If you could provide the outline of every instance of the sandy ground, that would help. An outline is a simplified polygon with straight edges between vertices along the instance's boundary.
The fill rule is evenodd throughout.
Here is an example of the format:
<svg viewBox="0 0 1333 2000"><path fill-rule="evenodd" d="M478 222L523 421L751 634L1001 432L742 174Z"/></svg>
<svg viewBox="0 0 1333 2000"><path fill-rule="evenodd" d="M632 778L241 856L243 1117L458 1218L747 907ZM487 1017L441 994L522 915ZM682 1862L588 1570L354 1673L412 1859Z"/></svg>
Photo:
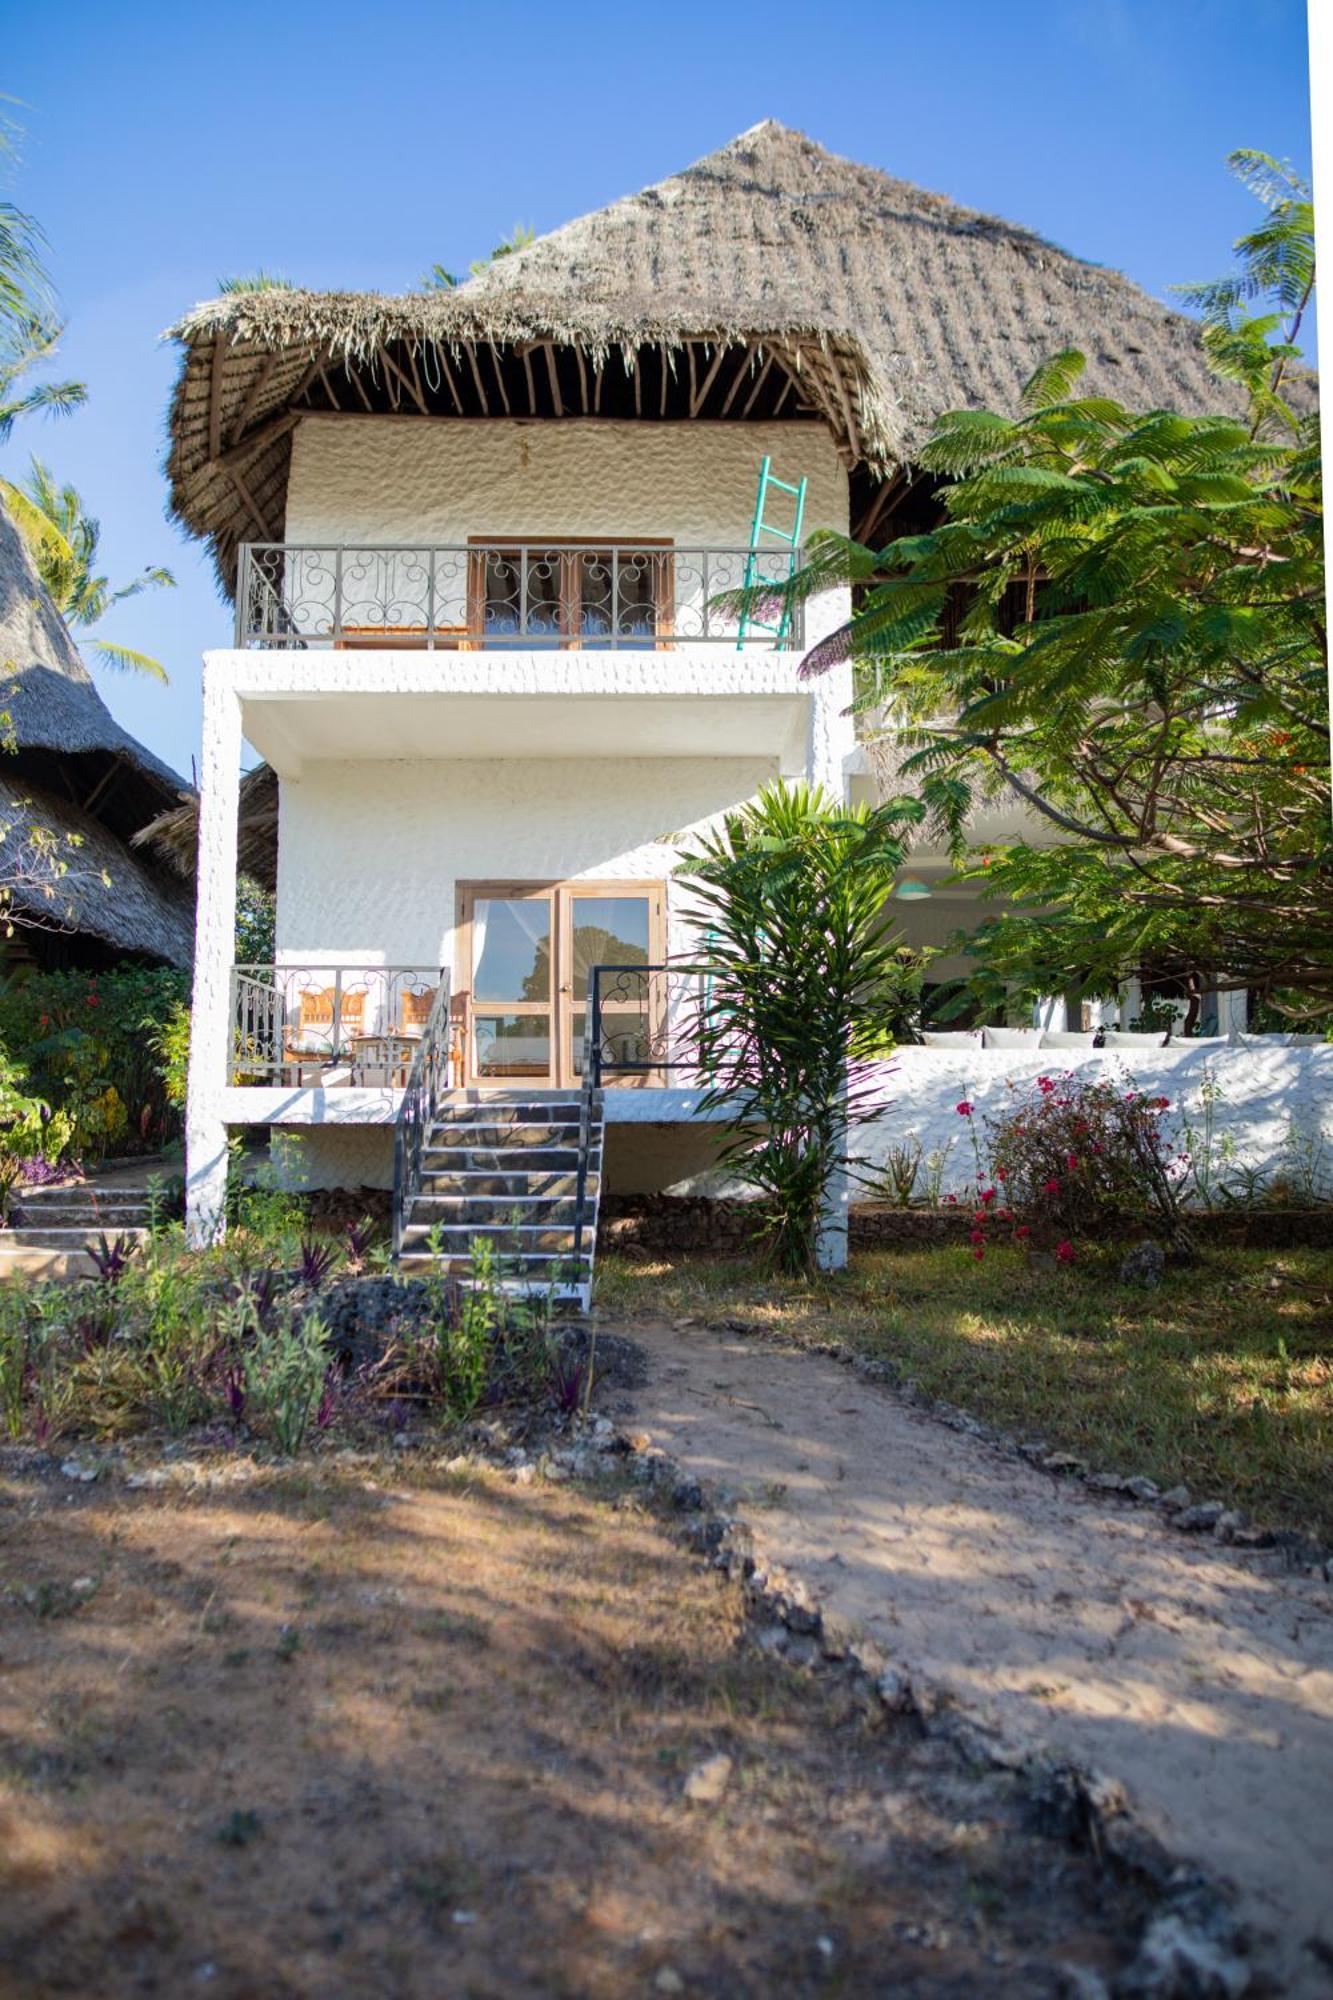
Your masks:
<svg viewBox="0 0 1333 2000"><path fill-rule="evenodd" d="M759 1551L805 1580L820 1601L879 1642L890 1657L1020 1742L1039 1741L1125 1782L1141 1819L1175 1852L1232 1881L1281 1993L1313 1999L1333 1993L1333 1591L1324 1582L1278 1574L1272 1559L1237 1556L1164 1528L1152 1512L1053 1477L939 1423L836 1363L709 1329L634 1325L633 1336L650 1358L650 1383L629 1396L634 1421L698 1477L737 1494Z"/></svg>
<svg viewBox="0 0 1333 2000"><path fill-rule="evenodd" d="M1021 1789L867 1702L847 1680L769 1656L748 1635L745 1595L664 1528L642 1491L613 1474L593 1490L387 1453L366 1464L340 1454L267 1469L236 1453L176 1462L171 1485L134 1490L116 1472L74 1484L45 1455L0 1447L0 2000L111 2000L206 1993L213 2000L543 2000L867 1996L921 2000L1068 2000L1125 1962L1143 1911L1086 1856L1033 1832Z"/></svg>

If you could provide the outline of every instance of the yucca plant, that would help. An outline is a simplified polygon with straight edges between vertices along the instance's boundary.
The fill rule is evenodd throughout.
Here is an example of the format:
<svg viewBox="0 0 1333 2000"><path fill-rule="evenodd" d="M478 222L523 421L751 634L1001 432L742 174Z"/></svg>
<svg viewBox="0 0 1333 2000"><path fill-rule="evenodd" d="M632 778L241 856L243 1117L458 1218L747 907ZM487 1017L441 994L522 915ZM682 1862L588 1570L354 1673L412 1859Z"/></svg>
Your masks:
<svg viewBox="0 0 1333 2000"><path fill-rule="evenodd" d="M912 829L925 811L915 800L896 800L875 808L840 806L817 788L778 783L701 838L681 869L691 886L699 932L708 941L697 966L703 996L695 1031L702 1069L710 1080L704 1108L724 1110L730 1125L724 1163L763 1197L763 1217L775 1267L789 1274L807 1274L818 1263L821 1214L836 1176L853 1168L848 1131L876 1110L872 1058L884 1050L886 995L897 994L899 940L886 905Z"/></svg>

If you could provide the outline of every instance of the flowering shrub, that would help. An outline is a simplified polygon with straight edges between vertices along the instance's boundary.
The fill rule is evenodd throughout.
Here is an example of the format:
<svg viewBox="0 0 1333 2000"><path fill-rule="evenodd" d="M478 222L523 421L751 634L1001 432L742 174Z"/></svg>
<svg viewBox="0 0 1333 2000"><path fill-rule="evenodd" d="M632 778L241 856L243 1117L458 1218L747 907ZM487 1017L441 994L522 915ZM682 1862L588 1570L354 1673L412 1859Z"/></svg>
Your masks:
<svg viewBox="0 0 1333 2000"><path fill-rule="evenodd" d="M1057 1258L1068 1263L1075 1255L1071 1240L1091 1236L1119 1223L1154 1219L1174 1228L1178 1211L1176 1193L1181 1161L1169 1149L1161 1122L1170 1100L1136 1089L1129 1078L1093 1080L1065 1073L1038 1077L1001 1116L986 1119L991 1172L1020 1228L1052 1241Z"/></svg>

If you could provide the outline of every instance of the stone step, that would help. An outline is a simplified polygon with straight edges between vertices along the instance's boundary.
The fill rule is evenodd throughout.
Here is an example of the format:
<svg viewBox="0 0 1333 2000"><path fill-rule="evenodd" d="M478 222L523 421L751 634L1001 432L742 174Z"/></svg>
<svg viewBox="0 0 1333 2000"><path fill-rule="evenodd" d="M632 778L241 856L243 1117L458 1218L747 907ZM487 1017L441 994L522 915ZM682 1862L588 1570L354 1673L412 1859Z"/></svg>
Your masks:
<svg viewBox="0 0 1333 2000"><path fill-rule="evenodd" d="M581 1108L577 1101L522 1100L506 1101L482 1100L471 1104L437 1106L433 1123L439 1126L473 1122L485 1122L508 1125L542 1122L576 1125L580 1122Z"/></svg>
<svg viewBox="0 0 1333 2000"><path fill-rule="evenodd" d="M470 1199L495 1198L520 1201L576 1196L578 1189L577 1167L569 1170L545 1171L476 1170L456 1172L429 1172L422 1175L421 1197ZM585 1183L589 1196L596 1192L597 1173L589 1172Z"/></svg>
<svg viewBox="0 0 1333 2000"><path fill-rule="evenodd" d="M0 1245L18 1249L36 1248L71 1251L100 1246L100 1236L105 1233L111 1243L124 1236L136 1244L148 1238L147 1227L133 1226L104 1231L90 1230L83 1226L64 1226L54 1223L48 1226L19 1226L7 1229L0 1234Z"/></svg>
<svg viewBox="0 0 1333 2000"><path fill-rule="evenodd" d="M577 1147L536 1147L530 1150L484 1146L455 1148L430 1148L423 1155L423 1177L439 1173L474 1173L492 1174L565 1172L578 1173L579 1155ZM588 1170L599 1172L601 1162L599 1148L590 1154Z"/></svg>
<svg viewBox="0 0 1333 2000"><path fill-rule="evenodd" d="M11 1213L33 1222L79 1224L95 1229L100 1226L110 1229L145 1220L149 1213L149 1204L145 1202L92 1203L85 1201L54 1202L48 1201L38 1203L26 1198L15 1198L11 1203Z"/></svg>
<svg viewBox="0 0 1333 2000"><path fill-rule="evenodd" d="M509 1126L494 1124L451 1124L447 1126L432 1126L424 1147L425 1152L461 1152L472 1146L483 1146L492 1152L531 1152L543 1146L578 1147L578 1128L569 1124L551 1124L547 1120L541 1124L513 1124Z"/></svg>
<svg viewBox="0 0 1333 2000"><path fill-rule="evenodd" d="M546 1227L536 1223L507 1227L491 1224L466 1223L438 1225L411 1220L404 1227L402 1247L429 1251L432 1235L437 1235L442 1254L466 1253L477 1241L487 1241L500 1255L540 1253L556 1258L574 1253L576 1234L573 1224Z"/></svg>
<svg viewBox="0 0 1333 2000"><path fill-rule="evenodd" d="M520 1221L539 1221L548 1225L565 1220L573 1226L578 1201L574 1193L551 1195L526 1193L522 1195L440 1194L424 1190L412 1202L410 1217L411 1222L473 1223L480 1224L510 1223L516 1216Z"/></svg>

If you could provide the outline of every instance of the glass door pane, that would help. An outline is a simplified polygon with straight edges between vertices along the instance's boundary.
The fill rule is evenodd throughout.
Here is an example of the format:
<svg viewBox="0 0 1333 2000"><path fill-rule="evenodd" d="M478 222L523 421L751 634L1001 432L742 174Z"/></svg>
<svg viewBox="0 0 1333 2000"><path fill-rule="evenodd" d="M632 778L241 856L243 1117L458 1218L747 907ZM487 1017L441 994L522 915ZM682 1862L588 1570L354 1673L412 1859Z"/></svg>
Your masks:
<svg viewBox="0 0 1333 2000"><path fill-rule="evenodd" d="M529 1078L549 1084L552 1071L552 1014L554 999L554 896L551 890L524 895L487 894L483 891L470 898L474 1078L478 1081Z"/></svg>
<svg viewBox="0 0 1333 2000"><path fill-rule="evenodd" d="M563 892L568 908L568 969L563 981L562 1001L568 1015L563 1038L567 1071L572 1080L582 1077L584 1035L592 969L596 966L621 968L603 975L601 1032L604 1050L613 1047L618 1058L646 1076L651 1055L650 982L646 969L653 959L655 918L661 891L637 893L617 888L585 892L572 886Z"/></svg>

